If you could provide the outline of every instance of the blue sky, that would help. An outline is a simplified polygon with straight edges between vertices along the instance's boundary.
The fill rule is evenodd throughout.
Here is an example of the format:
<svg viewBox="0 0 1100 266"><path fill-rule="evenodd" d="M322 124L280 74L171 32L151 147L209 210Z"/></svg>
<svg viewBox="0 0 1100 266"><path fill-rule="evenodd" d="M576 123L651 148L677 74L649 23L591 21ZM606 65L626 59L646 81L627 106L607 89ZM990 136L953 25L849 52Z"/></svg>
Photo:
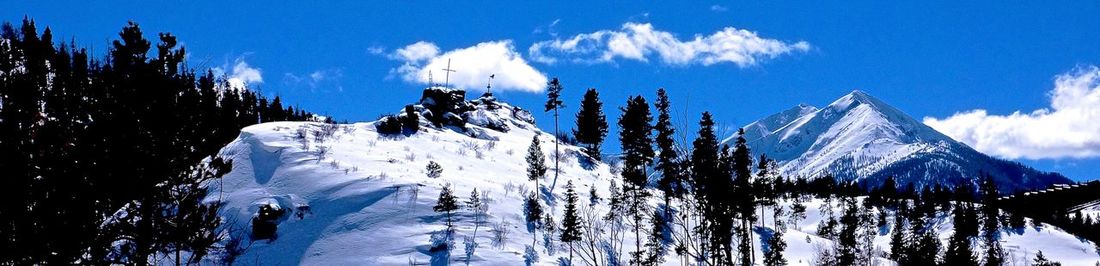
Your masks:
<svg viewBox="0 0 1100 266"><path fill-rule="evenodd" d="M128 19L139 23L151 39L156 32L168 31L177 35L188 49L190 66L217 68L259 87L265 95L278 95L309 110L352 121L372 120L419 98L424 67L442 79L435 60L475 55L498 56L508 70L496 73L492 66L466 61L453 62L457 77L481 85L480 74L493 72L498 75L498 98L538 111L545 97L529 85L540 77L560 77L565 87L566 117L571 117L585 88L596 87L609 107L622 105L628 95L653 95L656 87L668 88L681 124L694 124L701 111L710 110L727 130L801 103L822 106L856 88L865 91L920 119L930 117L954 137L1002 157L1014 158L1043 170L1058 171L1079 180L1100 178L1100 120L1082 119L1100 116L1100 107L1087 100L1100 97L1094 65L1100 64L1100 1L1060 1L1056 4L1039 1L778 1L651 2L624 4L590 1L517 4L513 2L342 1L319 4L230 1L188 2L88 1L71 2L12 1L0 8L0 19L16 22L28 14L41 25L50 25L58 39L74 38L100 55ZM633 50L613 41L614 36L634 37ZM589 46L564 48L560 45L577 37ZM551 128L550 116L536 111L541 127ZM699 50L692 54L666 53L685 47ZM418 58L409 46L420 42L422 48ZM1057 98L1078 101L1052 105ZM537 54L530 49L537 44L543 45ZM614 141L604 149L617 150ZM1048 132L1026 132L1037 127ZM989 133L1005 137L990 140Z"/></svg>

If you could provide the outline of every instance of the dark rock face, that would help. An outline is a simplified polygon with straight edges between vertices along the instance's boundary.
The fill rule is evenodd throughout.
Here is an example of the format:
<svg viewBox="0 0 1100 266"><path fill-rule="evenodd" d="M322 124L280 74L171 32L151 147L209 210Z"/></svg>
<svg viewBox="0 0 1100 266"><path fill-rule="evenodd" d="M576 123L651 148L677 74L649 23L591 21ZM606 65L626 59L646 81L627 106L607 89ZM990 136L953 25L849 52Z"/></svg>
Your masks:
<svg viewBox="0 0 1100 266"><path fill-rule="evenodd" d="M492 93L484 93L478 98L467 101L464 90L439 87L428 87L423 90L421 98L417 104L407 105L404 110L396 114L384 116L374 124L379 133L392 135L402 133L407 135L415 134L418 130L411 130L417 124L438 129L446 128L463 132L472 137L483 139L497 139L486 131L507 132L514 128L528 128L535 123L534 118L530 112L497 100Z"/></svg>
<svg viewBox="0 0 1100 266"><path fill-rule="evenodd" d="M435 87L431 87L424 90L420 101L420 105L429 111L421 114L426 118L434 125L438 127L449 126L464 127L465 123L458 114L464 113L473 109L470 103L465 101L465 90L451 89Z"/></svg>

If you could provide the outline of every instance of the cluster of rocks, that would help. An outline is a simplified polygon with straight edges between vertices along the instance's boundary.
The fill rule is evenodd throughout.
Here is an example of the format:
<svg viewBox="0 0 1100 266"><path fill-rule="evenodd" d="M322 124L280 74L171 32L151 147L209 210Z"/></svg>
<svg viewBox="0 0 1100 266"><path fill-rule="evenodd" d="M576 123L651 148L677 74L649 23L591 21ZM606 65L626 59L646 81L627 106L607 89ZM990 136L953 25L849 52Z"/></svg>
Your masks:
<svg viewBox="0 0 1100 266"><path fill-rule="evenodd" d="M465 98L466 90L439 87L429 87L423 90L422 96L418 104L406 106L404 111L398 114L385 117L376 125L381 133L392 133L416 134L422 124L436 128L447 128L464 132L473 137L484 138L488 137L480 128L488 129L500 132L507 132L514 127L524 128L533 125L534 119L530 112L498 101L491 93L486 93L476 99L467 101ZM419 125L408 125L414 121ZM471 127L467 125L474 125L478 127Z"/></svg>

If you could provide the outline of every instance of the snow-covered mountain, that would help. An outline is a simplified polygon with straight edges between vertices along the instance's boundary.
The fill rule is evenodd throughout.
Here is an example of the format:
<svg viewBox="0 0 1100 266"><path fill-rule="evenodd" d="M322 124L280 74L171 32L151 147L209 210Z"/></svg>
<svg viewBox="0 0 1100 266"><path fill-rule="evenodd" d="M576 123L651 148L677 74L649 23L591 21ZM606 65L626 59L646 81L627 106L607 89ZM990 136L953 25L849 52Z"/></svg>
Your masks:
<svg viewBox="0 0 1100 266"><path fill-rule="evenodd" d="M949 187L964 182L974 182L981 172L993 175L1003 191L1007 192L1044 187L1056 183L1070 183L1068 179L1056 173L1044 173L1018 163L987 156L925 125L901 111L861 91L856 90L840 98L823 108L801 105L754 122L745 126L745 137L753 152L776 160L782 172L789 176L814 177L830 174L839 179L867 181L874 184L894 175L900 184L914 183L919 188L924 185L941 184ZM729 142L737 136L731 136L724 141Z"/></svg>
<svg viewBox="0 0 1100 266"><path fill-rule="evenodd" d="M350 124L328 124L316 122L272 122L246 127L238 138L221 150L221 156L233 160L232 170L219 181L208 183L208 202L220 202L229 237L221 245L238 241L236 265L441 265L469 263L473 265L522 265L533 238L523 214L523 195L536 190L525 174L527 164L524 157L533 137L539 137L544 154L553 154L552 135L539 129L527 111L487 96L467 101L461 91L432 87L412 109L420 115L420 129L415 133L379 134L379 121ZM606 200L612 181L618 179L613 166L588 160L579 147L563 144L560 175L555 181L553 170L540 183L543 204L556 217L563 217L565 184L572 180L580 197L580 210L599 222L608 211ZM1002 232L1002 242L1014 262L1028 261L1040 249L1050 258L1072 265L1100 262L1091 242L1081 240L1051 225L1039 224ZM807 217L788 227L783 239L789 244L784 253L791 265L810 265L818 249L832 245L832 241L815 235L824 201L817 199L807 202ZM432 249L444 227L445 215L432 211L443 186L449 185L464 207L456 212L454 242L450 251ZM252 220L258 218L263 206L286 211L275 220L277 239L251 241ZM539 258L533 265L559 265L569 252L560 242L547 246L541 230L531 252ZM770 208L763 215L769 221L753 230L756 258L763 257L764 237L772 234ZM464 204L475 187L486 204L485 216L479 221ZM943 242L954 232L949 217L940 216L933 223ZM878 249L889 250L888 230L876 235L873 243ZM440 164L443 170L438 178L429 177L425 168L431 161ZM625 233L617 241L627 243L625 252L632 251L633 234ZM434 112L447 119L442 126L432 125L428 118ZM680 265L680 258L670 251L663 265ZM590 187L605 199L591 205ZM466 242L478 244L468 257ZM785 200L780 203L789 212L790 202ZM585 265L577 255L574 265ZM887 261L881 254L877 260Z"/></svg>

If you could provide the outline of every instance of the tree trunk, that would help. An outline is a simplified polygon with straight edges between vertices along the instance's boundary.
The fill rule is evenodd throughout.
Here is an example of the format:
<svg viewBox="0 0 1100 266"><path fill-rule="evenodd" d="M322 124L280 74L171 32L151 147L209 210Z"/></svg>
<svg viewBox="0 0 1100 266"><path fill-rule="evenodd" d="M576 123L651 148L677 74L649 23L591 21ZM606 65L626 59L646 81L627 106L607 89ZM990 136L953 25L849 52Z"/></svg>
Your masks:
<svg viewBox="0 0 1100 266"><path fill-rule="evenodd" d="M558 124L559 115L558 112L558 108L554 107L555 113L554 115L555 119L555 133L553 137L555 144L555 150L553 155L555 164L554 171L555 176L551 187L549 191L552 193L558 179L559 173L560 172L559 165L560 158L559 157L559 143L560 141L558 137L559 133Z"/></svg>
<svg viewBox="0 0 1100 266"><path fill-rule="evenodd" d="M569 265L572 266L573 254L573 244L571 241L569 245L570 246L570 250Z"/></svg>
<svg viewBox="0 0 1100 266"><path fill-rule="evenodd" d="M537 234L538 228L537 224L539 220L542 217L536 217L533 221L534 228L532 232L532 248L536 247L537 241ZM541 178L536 178L535 181L536 186L535 187L535 195L536 199L535 204L539 204L538 201L539 203L541 197L541 193L539 188L539 184L538 180Z"/></svg>

